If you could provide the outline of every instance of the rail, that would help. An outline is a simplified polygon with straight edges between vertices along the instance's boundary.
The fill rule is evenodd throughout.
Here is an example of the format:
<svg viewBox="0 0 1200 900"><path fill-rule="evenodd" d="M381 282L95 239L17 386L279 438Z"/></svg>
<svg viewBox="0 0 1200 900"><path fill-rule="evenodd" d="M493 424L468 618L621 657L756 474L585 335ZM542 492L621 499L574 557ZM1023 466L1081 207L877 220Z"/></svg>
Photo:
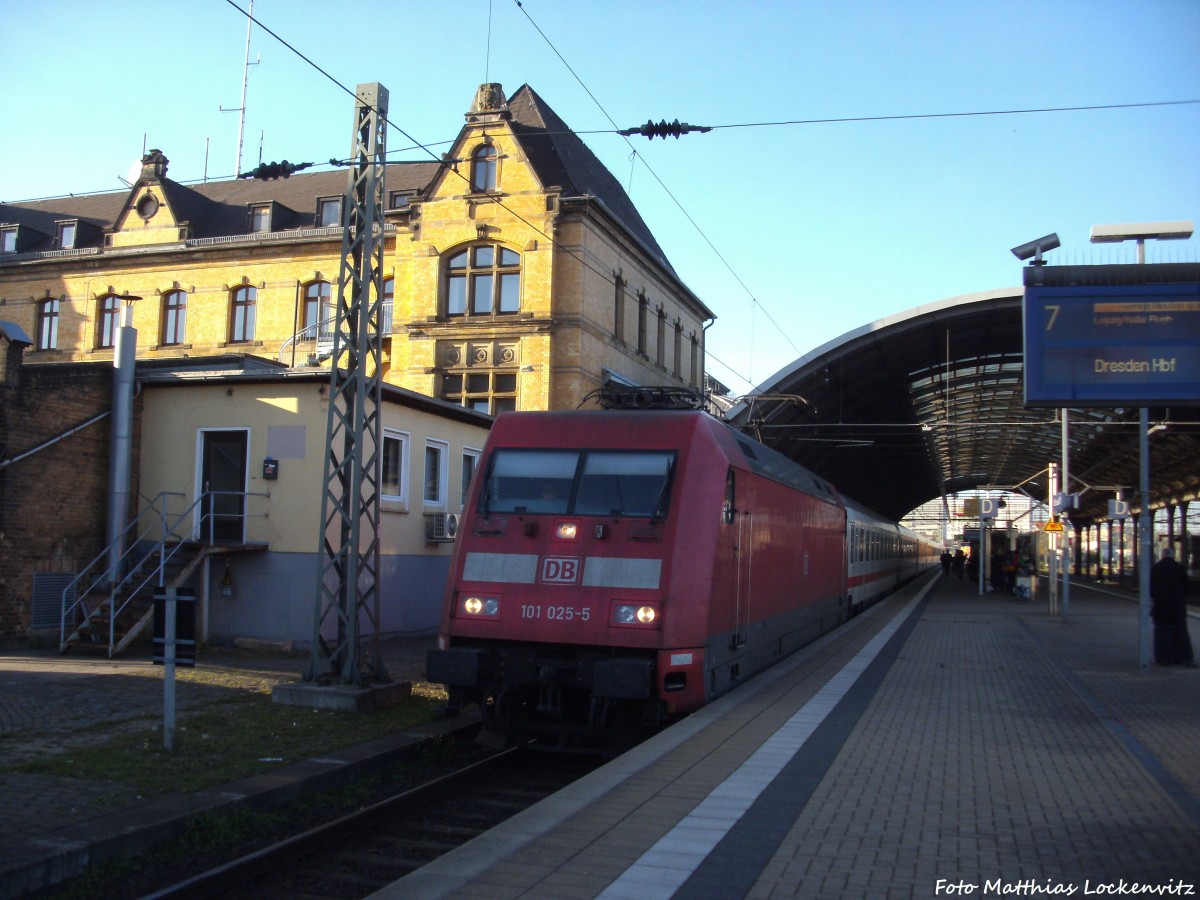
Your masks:
<svg viewBox="0 0 1200 900"><path fill-rule="evenodd" d="M171 518L167 510L167 497L187 497L181 492L160 492L125 528L116 539L102 550L63 590L60 602L60 651L66 648L68 622L86 621L92 613L87 602L90 595L100 592L108 594L110 605L108 645L111 653L116 637L115 630L117 618L135 598L157 579L158 587L163 587L165 568L185 547L184 530L199 537L204 534L207 521L207 546L215 546L215 526L217 519L265 517L266 513L253 516L243 511L235 513L214 511L214 504L208 502L208 512L203 512L204 504L219 496L270 497L268 492L204 491L184 512ZM158 532L156 538L137 537L140 524L156 519ZM112 548L124 542L128 545L115 564L109 559ZM202 512L194 528L182 529L189 518L194 519L198 506ZM141 574L147 562L157 557L158 561L147 573ZM118 607L117 598L123 591L125 599ZM169 541L175 542L168 552L167 546Z"/></svg>
<svg viewBox="0 0 1200 900"><path fill-rule="evenodd" d="M281 363L289 364L294 368L297 345L301 343L315 343L315 355L318 361L328 357L332 352L334 337L336 317L327 317L314 324L306 326L288 338L281 344L277 357ZM391 337L394 319L394 301L386 300L380 304L380 332L385 337Z"/></svg>

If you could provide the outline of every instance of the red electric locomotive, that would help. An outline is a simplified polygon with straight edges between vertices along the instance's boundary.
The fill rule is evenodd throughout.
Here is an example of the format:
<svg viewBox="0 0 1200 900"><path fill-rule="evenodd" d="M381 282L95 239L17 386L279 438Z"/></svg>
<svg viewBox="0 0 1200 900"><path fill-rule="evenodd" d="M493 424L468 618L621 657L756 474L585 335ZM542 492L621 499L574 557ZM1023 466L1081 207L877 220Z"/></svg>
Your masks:
<svg viewBox="0 0 1200 900"><path fill-rule="evenodd" d="M449 688L452 708L478 701L488 727L505 735L550 733L564 743L601 742L639 723L655 724L694 710L845 620L850 614L845 565L847 511L835 488L807 470L701 411L608 411L504 413L494 422L459 529L438 643L428 660L428 678Z"/></svg>

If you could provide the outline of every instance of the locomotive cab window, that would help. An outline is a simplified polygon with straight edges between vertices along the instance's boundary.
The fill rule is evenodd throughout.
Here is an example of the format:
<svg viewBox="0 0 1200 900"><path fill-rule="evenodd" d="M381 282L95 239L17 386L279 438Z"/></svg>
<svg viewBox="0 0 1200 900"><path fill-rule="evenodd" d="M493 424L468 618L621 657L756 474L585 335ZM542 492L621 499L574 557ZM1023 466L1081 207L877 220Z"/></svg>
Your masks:
<svg viewBox="0 0 1200 900"><path fill-rule="evenodd" d="M481 512L488 513L598 515L620 517L662 517L666 514L675 456L673 452L499 450L492 456L480 502Z"/></svg>
<svg viewBox="0 0 1200 900"><path fill-rule="evenodd" d="M502 450L493 454L485 487L481 497L484 512L497 513L523 513L564 514L568 512L570 496L580 455L572 451Z"/></svg>
<svg viewBox="0 0 1200 900"><path fill-rule="evenodd" d="M589 452L585 458L574 513L582 515L603 515L649 517L663 517L666 512L666 504L674 454L659 452Z"/></svg>

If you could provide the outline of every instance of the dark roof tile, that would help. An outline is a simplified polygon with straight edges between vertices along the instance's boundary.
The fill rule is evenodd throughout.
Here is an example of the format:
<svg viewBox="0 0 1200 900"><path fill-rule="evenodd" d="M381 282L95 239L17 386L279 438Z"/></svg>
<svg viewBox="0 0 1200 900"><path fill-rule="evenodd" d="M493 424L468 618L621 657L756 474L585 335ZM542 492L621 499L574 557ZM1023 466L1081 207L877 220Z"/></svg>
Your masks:
<svg viewBox="0 0 1200 900"><path fill-rule="evenodd" d="M544 186L561 186L564 197L594 197L670 271L674 271L657 241L620 184L587 146L527 83L519 88L508 101L512 128Z"/></svg>
<svg viewBox="0 0 1200 900"><path fill-rule="evenodd" d="M523 84L508 102L513 130L543 186L562 188L564 198L594 198L670 272L675 274L658 243L623 188L588 147L532 88ZM246 234L251 226L246 210L253 204L274 203L283 209L274 222L275 230L314 228L318 198L340 196L345 192L348 176L344 170L301 171L284 180L233 179L186 185L163 176L158 182L177 219L190 225L193 238L219 237ZM18 224L44 237L29 250L52 249L57 220L78 219L92 226L92 235L81 234L79 247L102 244L102 231L111 229L125 207L144 186L141 181L129 190L0 205L0 224ZM440 171L440 161L387 163L385 174L385 190L424 193Z"/></svg>

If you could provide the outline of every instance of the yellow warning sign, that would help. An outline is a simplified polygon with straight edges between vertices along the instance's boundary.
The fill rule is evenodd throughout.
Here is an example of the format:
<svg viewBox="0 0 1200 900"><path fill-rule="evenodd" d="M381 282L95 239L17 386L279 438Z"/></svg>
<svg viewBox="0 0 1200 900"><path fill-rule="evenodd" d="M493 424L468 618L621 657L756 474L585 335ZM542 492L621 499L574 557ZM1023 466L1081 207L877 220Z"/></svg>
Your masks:
<svg viewBox="0 0 1200 900"><path fill-rule="evenodd" d="M1044 532L1062 533L1064 530L1062 523L1058 521L1051 520L1046 523L1044 527Z"/></svg>

